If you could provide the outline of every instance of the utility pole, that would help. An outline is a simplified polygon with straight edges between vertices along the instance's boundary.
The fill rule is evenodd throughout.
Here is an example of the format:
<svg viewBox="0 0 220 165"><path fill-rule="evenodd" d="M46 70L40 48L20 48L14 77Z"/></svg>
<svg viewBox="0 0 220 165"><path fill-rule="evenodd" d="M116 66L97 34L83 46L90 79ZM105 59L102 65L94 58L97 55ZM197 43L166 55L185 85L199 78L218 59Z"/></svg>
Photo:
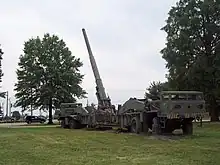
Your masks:
<svg viewBox="0 0 220 165"><path fill-rule="evenodd" d="M32 98L33 94L32 96L32 86L31 88L31 106L30 104L31 108L30 106L31 112L31 116L33 116L32 103L33 99Z"/></svg>
<svg viewBox="0 0 220 165"><path fill-rule="evenodd" d="M8 100L9 102L8 94L8 90L6 93L6 115L8 118Z"/></svg>
<svg viewBox="0 0 220 165"><path fill-rule="evenodd" d="M1 102L0 104L0 117L1 119L0 120L3 120L4 115L3 106Z"/></svg>
<svg viewBox="0 0 220 165"><path fill-rule="evenodd" d="M11 117L11 109L12 107L11 98L9 98L9 117Z"/></svg>
<svg viewBox="0 0 220 165"><path fill-rule="evenodd" d="M89 102L87 98L87 108L89 106Z"/></svg>
<svg viewBox="0 0 220 165"><path fill-rule="evenodd" d="M4 118L5 114L4 109L5 111L4 107L4 103L3 101L2 106L3 116Z"/></svg>

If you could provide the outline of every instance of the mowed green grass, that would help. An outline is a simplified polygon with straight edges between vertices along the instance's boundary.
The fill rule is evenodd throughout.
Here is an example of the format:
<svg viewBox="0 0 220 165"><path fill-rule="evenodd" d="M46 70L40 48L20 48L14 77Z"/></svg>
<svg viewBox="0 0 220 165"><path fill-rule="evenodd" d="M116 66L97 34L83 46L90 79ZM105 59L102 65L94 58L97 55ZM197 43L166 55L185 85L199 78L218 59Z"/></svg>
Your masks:
<svg viewBox="0 0 220 165"><path fill-rule="evenodd" d="M206 123L203 128L198 128L195 124L195 131L193 136L189 137L176 137L170 141L166 138L158 139L152 136L137 135L125 133L118 134L111 132L105 131L68 130L70 129L52 128L0 128L0 164L9 165L40 165L38 164L47 165L61 164L68 165L137 165L135 164L144 165L215 165L220 164L220 124Z"/></svg>

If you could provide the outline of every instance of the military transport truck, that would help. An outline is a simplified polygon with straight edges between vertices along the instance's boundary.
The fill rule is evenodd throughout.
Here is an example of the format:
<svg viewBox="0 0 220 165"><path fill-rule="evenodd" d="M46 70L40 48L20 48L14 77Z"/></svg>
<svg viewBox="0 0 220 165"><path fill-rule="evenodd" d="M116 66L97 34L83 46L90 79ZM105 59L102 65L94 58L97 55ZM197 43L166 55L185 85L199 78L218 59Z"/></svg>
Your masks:
<svg viewBox="0 0 220 165"><path fill-rule="evenodd" d="M60 115L58 118L61 124L62 129L63 128L78 129L86 127L92 128L96 128L100 127L105 128L111 128L112 126L112 121L114 117L111 112L110 110L105 109L105 111L104 111L100 109L96 109L95 107L91 106L84 107L83 108L82 103L61 103L60 107Z"/></svg>
<svg viewBox="0 0 220 165"><path fill-rule="evenodd" d="M61 127L64 128L77 129L81 128L86 127L89 119L88 116L89 116L89 112L82 106L82 103L61 103L60 108L60 117L59 115L58 119L61 123Z"/></svg>
<svg viewBox="0 0 220 165"><path fill-rule="evenodd" d="M164 91L160 93L160 99L155 100L147 99L141 99L131 98L123 104L119 110L117 115L119 124L121 128L127 128L131 132L139 133L143 132L147 133L151 129L153 133L157 134L164 133L172 133L176 129L182 129L184 134L193 134L193 126L192 121L195 119L202 118L206 112L205 109L205 103L202 92L194 91Z"/></svg>

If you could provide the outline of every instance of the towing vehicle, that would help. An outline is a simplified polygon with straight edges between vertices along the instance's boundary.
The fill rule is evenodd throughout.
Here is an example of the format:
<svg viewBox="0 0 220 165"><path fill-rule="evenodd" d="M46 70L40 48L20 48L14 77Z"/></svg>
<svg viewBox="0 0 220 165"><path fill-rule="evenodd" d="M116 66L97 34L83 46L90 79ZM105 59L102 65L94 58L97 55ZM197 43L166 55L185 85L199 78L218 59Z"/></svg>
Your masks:
<svg viewBox="0 0 220 165"><path fill-rule="evenodd" d="M153 133L157 134L166 133L172 133L176 129L182 129L184 134L193 134L193 127L192 120L203 118L206 113L205 108L205 101L202 92L196 91L162 91L158 99L152 100L147 98L145 99L141 99L131 98L124 103L119 110L117 114L120 128L125 128L132 132L138 133L143 132L147 133L151 129Z"/></svg>

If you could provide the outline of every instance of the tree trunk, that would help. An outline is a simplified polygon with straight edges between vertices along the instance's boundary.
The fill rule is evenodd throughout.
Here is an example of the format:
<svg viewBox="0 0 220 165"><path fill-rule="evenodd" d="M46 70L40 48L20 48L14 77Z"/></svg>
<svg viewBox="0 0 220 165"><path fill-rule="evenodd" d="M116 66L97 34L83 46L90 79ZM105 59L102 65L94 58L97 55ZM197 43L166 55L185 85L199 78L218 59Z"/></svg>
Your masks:
<svg viewBox="0 0 220 165"><path fill-rule="evenodd" d="M212 98L210 101L210 108L209 113L210 111L211 121L215 122L213 121L219 121L219 107L217 103L215 98Z"/></svg>
<svg viewBox="0 0 220 165"><path fill-rule="evenodd" d="M53 124L52 113L52 98L50 98L49 101L49 120L48 124Z"/></svg>
<svg viewBox="0 0 220 165"><path fill-rule="evenodd" d="M219 121L219 111L218 107L214 107L210 109L211 121L216 122L214 121Z"/></svg>

